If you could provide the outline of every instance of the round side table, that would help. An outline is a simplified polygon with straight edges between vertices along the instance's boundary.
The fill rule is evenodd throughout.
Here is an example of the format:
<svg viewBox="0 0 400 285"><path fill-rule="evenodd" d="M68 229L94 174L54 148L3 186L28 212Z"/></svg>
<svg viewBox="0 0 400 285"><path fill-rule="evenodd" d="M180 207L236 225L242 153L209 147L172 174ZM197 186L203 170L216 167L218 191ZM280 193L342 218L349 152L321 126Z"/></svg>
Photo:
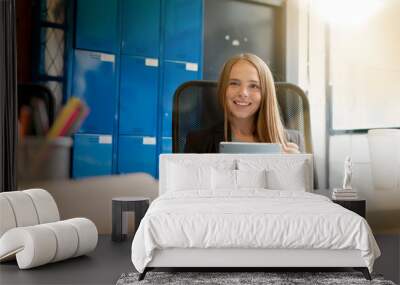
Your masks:
<svg viewBox="0 0 400 285"><path fill-rule="evenodd" d="M116 197L112 199L112 241L124 241L127 237L127 219L125 214L124 216L124 212L135 212L135 230L134 235L139 225L141 220L144 216L149 206L150 199L145 197Z"/></svg>

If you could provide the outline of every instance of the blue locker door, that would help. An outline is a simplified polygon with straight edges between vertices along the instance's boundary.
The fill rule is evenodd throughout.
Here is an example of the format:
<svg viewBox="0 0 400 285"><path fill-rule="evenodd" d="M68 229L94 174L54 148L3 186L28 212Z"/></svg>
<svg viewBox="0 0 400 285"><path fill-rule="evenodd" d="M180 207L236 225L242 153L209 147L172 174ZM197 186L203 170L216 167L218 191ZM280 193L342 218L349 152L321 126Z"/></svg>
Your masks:
<svg viewBox="0 0 400 285"><path fill-rule="evenodd" d="M159 58L160 34L160 0L123 0L123 6L122 11L123 15L122 22L122 53L132 55Z"/></svg>
<svg viewBox="0 0 400 285"><path fill-rule="evenodd" d="M156 168L156 137L129 136L119 136L118 159L118 173L145 172L155 176Z"/></svg>
<svg viewBox="0 0 400 285"><path fill-rule="evenodd" d="M201 63L202 45L202 21L203 13L202 0L166 0L164 3L165 14L164 34L165 32L164 45L164 59L169 60L184 61L197 63Z"/></svg>
<svg viewBox="0 0 400 285"><path fill-rule="evenodd" d="M75 178L103 175L109 175L112 171L112 135L76 134L74 136L73 157L72 176Z"/></svg>
<svg viewBox="0 0 400 285"><path fill-rule="evenodd" d="M156 136L157 105L158 89L158 60L149 58L126 56L121 56L121 70L120 93L120 111L119 132L123 135L137 135Z"/></svg>
<svg viewBox="0 0 400 285"><path fill-rule="evenodd" d="M172 118L173 96L177 88L183 83L187 81L193 80L200 79L200 71L195 71L191 68L190 64L183 62L177 62L165 61L164 66L163 93L163 100L162 127L162 137L172 137Z"/></svg>
<svg viewBox="0 0 400 285"><path fill-rule="evenodd" d="M115 114L116 81L115 76L115 56L111 54L107 54L80 50L75 50L73 73L72 92L72 96L76 96L82 99L90 108L91 111L78 132L87 133L112 134Z"/></svg>
<svg viewBox="0 0 400 285"><path fill-rule="evenodd" d="M161 153L172 153L172 138L170 137L162 137L161 148Z"/></svg>
<svg viewBox="0 0 400 285"><path fill-rule="evenodd" d="M76 5L76 48L108 52L116 52L119 46L117 16L118 1L100 0L78 0Z"/></svg>

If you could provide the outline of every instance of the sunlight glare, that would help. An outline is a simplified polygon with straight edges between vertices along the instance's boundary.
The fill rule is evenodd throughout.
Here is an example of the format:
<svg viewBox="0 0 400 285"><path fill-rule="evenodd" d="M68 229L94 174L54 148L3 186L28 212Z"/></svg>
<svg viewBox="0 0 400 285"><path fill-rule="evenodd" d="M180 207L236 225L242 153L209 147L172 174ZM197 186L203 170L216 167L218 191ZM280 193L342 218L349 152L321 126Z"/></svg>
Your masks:
<svg viewBox="0 0 400 285"><path fill-rule="evenodd" d="M383 5L384 0L311 0L311 4L315 4L317 12L323 19L331 24L338 25L357 25L362 23L366 21L370 17L377 12Z"/></svg>

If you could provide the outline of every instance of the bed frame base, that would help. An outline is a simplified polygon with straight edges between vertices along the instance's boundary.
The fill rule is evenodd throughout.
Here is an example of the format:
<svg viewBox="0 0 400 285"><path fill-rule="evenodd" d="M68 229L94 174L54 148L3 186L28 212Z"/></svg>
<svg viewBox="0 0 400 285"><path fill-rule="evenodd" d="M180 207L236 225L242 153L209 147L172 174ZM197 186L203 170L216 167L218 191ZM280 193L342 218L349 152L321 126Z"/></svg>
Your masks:
<svg viewBox="0 0 400 285"><path fill-rule="evenodd" d="M230 272L274 272L278 271L289 272L326 272L351 271L351 269L361 271L367 280L371 280L371 277L359 250L306 249L256 249L252 248L248 249L240 248L212 248L208 249L190 248L170 248L168 249L156 249L153 254L153 258L147 265L143 272L139 276L139 280L143 280L147 272L155 269L158 271L170 271L213 272L217 271Z"/></svg>
<svg viewBox="0 0 400 285"><path fill-rule="evenodd" d="M311 268L295 267L286 268L280 267L258 268L260 267L252 268L253 267L245 268L223 267L184 267L180 268L174 267L146 267L143 272L139 274L138 281L142 281L145 277L147 272L154 270L168 272L231 272L335 272L348 271L351 269L362 272L365 279L370 281L372 280L371 276L367 267L354 267L332 268L325 267L319 268L315 267Z"/></svg>
<svg viewBox="0 0 400 285"><path fill-rule="evenodd" d="M145 277L146 273L151 270L153 269L146 267L143 272L139 274L138 281L142 281Z"/></svg>
<svg viewBox="0 0 400 285"><path fill-rule="evenodd" d="M365 279L370 280L372 280L371 276L367 267L355 267L354 270L361 271L363 274L365 278Z"/></svg>
<svg viewBox="0 0 400 285"><path fill-rule="evenodd" d="M370 281L372 280L371 276L367 267L330 267L306 267L308 268L300 267L270 267L266 268L254 267L243 268L227 267L179 267L181 268L173 267L146 267L139 275L138 281L142 281L146 277L146 273L153 270L168 272L183 272L187 271L194 272L335 272L348 271L348 269L352 269L357 271L361 271L365 279Z"/></svg>

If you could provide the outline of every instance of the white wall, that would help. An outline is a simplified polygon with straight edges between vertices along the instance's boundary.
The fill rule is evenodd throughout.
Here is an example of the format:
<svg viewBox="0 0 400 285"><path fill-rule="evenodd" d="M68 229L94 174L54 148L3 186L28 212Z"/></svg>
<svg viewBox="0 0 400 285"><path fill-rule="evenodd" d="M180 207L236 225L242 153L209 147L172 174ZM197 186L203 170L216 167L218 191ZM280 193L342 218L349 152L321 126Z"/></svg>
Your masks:
<svg viewBox="0 0 400 285"><path fill-rule="evenodd" d="M345 24L335 23L331 25L330 40L330 80L332 84L332 101L333 115L332 124L334 129L358 129L388 127L400 127L400 118L399 114L400 96L400 0L364 0L366 10L371 12L357 11L360 17L359 21ZM354 0L348 2L355 3Z"/></svg>
<svg viewBox="0 0 400 285"><path fill-rule="evenodd" d="M330 138L330 174L331 187L340 187L342 183L344 168L344 160L347 155L351 155L353 162L353 179L352 184L354 188L358 190L360 197L367 199L367 219L375 233L400 233L400 189L378 189L374 188L372 175L368 141L366 134L352 135L337 135Z"/></svg>
<svg viewBox="0 0 400 285"><path fill-rule="evenodd" d="M314 150L320 184L324 189L324 182L326 178L325 165L326 158L329 164L329 188L340 187L342 183L344 158L348 155L352 156L353 162L353 178L352 185L359 190L360 196L367 199L367 218L375 233L400 233L400 189L385 190L373 189L367 134L347 134L330 136L326 142L326 104L325 100L326 78L326 63L327 57L326 50L325 25L318 15L313 4L313 0L287 0L287 81L300 85L308 94L311 111L311 120ZM325 155L327 143L329 144L329 152L328 157ZM400 20L400 8L398 17Z"/></svg>
<svg viewBox="0 0 400 285"><path fill-rule="evenodd" d="M316 17L311 14L310 23L308 18L309 14L308 0L289 0L286 2L287 20L287 56L286 65L287 81L298 85L305 91L309 98L311 117L311 125L315 160L319 184L320 188L325 188L326 175L325 170L326 157L325 150L326 141L325 98L325 25Z"/></svg>
<svg viewBox="0 0 400 285"><path fill-rule="evenodd" d="M333 93L332 98L334 105L333 128L350 129L355 128L395 126L399 127L400 95L400 68L398 64L400 60L400 35L399 31L400 23L400 0L382 0L379 8L362 21L356 24L346 26L332 25L330 63ZM330 136L329 173L331 187L340 187L343 179L343 163L346 155L350 155L353 160L353 187L359 191L360 196L367 199L367 219L375 232L400 232L400 186L389 189L374 188L372 174L371 162L367 134L349 134ZM396 141L381 146L383 150L391 152L396 156ZM397 80L392 76L397 73Z"/></svg>

